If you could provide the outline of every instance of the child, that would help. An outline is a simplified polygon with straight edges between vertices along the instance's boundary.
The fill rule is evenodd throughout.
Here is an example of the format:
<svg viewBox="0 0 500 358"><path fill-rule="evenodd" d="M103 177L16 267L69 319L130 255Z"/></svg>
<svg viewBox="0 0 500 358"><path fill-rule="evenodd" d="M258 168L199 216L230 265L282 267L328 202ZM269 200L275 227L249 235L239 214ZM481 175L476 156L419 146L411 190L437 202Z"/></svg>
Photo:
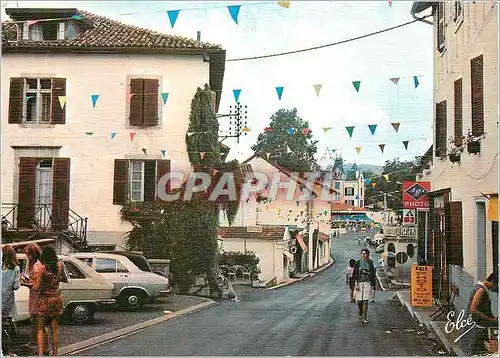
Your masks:
<svg viewBox="0 0 500 358"><path fill-rule="evenodd" d="M354 289L355 281L353 275L355 265L356 261L355 259L350 259L349 262L349 266L346 273L346 282L349 286L350 300L351 303L355 302L354 295Z"/></svg>

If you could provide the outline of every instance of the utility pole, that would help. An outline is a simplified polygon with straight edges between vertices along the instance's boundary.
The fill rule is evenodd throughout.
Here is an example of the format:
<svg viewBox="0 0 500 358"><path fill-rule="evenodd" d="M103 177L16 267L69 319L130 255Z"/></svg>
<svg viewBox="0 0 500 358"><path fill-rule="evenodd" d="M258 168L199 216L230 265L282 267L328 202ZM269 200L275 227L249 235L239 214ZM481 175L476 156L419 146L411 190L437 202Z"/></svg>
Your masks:
<svg viewBox="0 0 500 358"><path fill-rule="evenodd" d="M230 117L229 128L229 135L218 136L223 137L220 142L228 138L236 138L239 144L239 139L242 134L247 135L249 129L247 126L247 105L242 106L239 101L235 106L230 106L230 114L216 114L216 118Z"/></svg>
<svg viewBox="0 0 500 358"><path fill-rule="evenodd" d="M307 218L308 243L308 271L311 271L313 268L313 235L311 231L311 223L312 211L312 207L310 199L311 194L309 192L308 196L309 196L306 204Z"/></svg>
<svg viewBox="0 0 500 358"><path fill-rule="evenodd" d="M388 225L387 210L387 193L384 193L384 212L383 210L384 216L384 224Z"/></svg>

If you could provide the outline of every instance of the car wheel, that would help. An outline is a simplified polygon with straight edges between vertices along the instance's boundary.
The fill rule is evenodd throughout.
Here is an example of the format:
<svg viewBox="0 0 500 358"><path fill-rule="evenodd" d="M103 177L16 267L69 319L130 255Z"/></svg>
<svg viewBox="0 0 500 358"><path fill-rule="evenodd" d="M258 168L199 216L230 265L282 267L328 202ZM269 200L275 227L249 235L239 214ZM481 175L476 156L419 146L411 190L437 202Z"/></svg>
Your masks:
<svg viewBox="0 0 500 358"><path fill-rule="evenodd" d="M136 309L142 307L144 302L142 295L138 292L127 292L123 294L122 295L120 301L122 305L130 309Z"/></svg>
<svg viewBox="0 0 500 358"><path fill-rule="evenodd" d="M75 304L71 306L70 311L72 319L80 323L86 322L90 320L94 317L94 310L92 306L88 304L85 304L81 303L79 304Z"/></svg>

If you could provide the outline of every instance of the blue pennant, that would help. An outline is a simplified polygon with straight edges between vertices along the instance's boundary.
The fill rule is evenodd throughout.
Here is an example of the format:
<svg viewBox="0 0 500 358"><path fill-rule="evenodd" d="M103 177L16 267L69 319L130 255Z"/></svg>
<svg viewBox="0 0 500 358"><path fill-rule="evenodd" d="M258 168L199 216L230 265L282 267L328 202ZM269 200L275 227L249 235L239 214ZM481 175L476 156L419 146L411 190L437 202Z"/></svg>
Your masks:
<svg viewBox="0 0 500 358"><path fill-rule="evenodd" d="M241 91L241 89L234 89L233 92L235 100L235 102L238 102Z"/></svg>
<svg viewBox="0 0 500 358"><path fill-rule="evenodd" d="M295 134L295 128L288 128L287 130L288 134L293 135Z"/></svg>
<svg viewBox="0 0 500 358"><path fill-rule="evenodd" d="M285 87L276 87L276 91L279 99L281 101L282 96L284 88Z"/></svg>
<svg viewBox="0 0 500 358"><path fill-rule="evenodd" d="M238 23L238 17L241 5L234 5L232 6L227 6L229 11L232 18L235 22L237 25Z"/></svg>
<svg viewBox="0 0 500 358"><path fill-rule="evenodd" d="M173 28L175 24L180 11L181 10L171 10L167 11L167 12L171 25L172 29Z"/></svg>
<svg viewBox="0 0 500 358"><path fill-rule="evenodd" d="M162 101L163 99L163 104L165 105L167 101L169 93L161 93Z"/></svg>
<svg viewBox="0 0 500 358"><path fill-rule="evenodd" d="M95 94L91 95L93 106L94 109L96 107L97 101L99 97L99 95L98 94Z"/></svg>
<svg viewBox="0 0 500 358"><path fill-rule="evenodd" d="M374 135L377 127L376 123L375 125L368 125L369 128L372 135Z"/></svg>
<svg viewBox="0 0 500 358"><path fill-rule="evenodd" d="M165 157L166 153L166 150L162 149L161 152L163 157Z"/></svg>
<svg viewBox="0 0 500 358"><path fill-rule="evenodd" d="M416 89L419 85L419 81L417 76L414 76L414 81L415 87Z"/></svg>

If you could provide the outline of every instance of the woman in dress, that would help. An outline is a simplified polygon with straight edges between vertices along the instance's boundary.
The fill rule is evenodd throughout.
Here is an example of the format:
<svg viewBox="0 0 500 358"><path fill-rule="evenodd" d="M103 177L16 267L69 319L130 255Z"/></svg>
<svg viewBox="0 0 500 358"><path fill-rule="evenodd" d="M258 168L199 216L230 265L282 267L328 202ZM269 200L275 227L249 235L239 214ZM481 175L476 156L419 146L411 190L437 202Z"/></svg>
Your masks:
<svg viewBox="0 0 500 358"><path fill-rule="evenodd" d="M44 330L46 325L50 323L53 346L52 355L56 356L58 350L59 328L58 322L59 318L63 313L63 298L59 286L62 276L62 264L59 260L55 251L52 247L47 246L43 250L41 254L40 260L43 265L36 275L34 288L39 290L39 299L38 303L39 309L37 343L38 341L38 352L41 357L44 351Z"/></svg>
<svg viewBox="0 0 500 358"><path fill-rule="evenodd" d="M369 323L367 320L368 302L372 297L376 286L376 281L375 268L373 262L369 257L370 251L367 249L361 249L361 259L356 262L353 274L355 281L355 298L358 302L359 314L358 318L365 324Z"/></svg>
<svg viewBox="0 0 500 358"><path fill-rule="evenodd" d="M20 286L20 269L17 262L15 251L11 245L5 245L2 249L2 318L7 320L6 324L8 331L12 332L13 323L12 320L17 314L15 302L15 295L14 291L18 290ZM14 355L9 351L11 348L5 345L9 340L4 337L2 347L3 353L7 355Z"/></svg>
<svg viewBox="0 0 500 358"><path fill-rule="evenodd" d="M349 287L349 301L352 303L356 302L355 301L354 296L354 292L355 282L353 274L354 274L354 268L356 263L356 259L350 259L349 262L349 267L347 268L346 277L346 283Z"/></svg>

